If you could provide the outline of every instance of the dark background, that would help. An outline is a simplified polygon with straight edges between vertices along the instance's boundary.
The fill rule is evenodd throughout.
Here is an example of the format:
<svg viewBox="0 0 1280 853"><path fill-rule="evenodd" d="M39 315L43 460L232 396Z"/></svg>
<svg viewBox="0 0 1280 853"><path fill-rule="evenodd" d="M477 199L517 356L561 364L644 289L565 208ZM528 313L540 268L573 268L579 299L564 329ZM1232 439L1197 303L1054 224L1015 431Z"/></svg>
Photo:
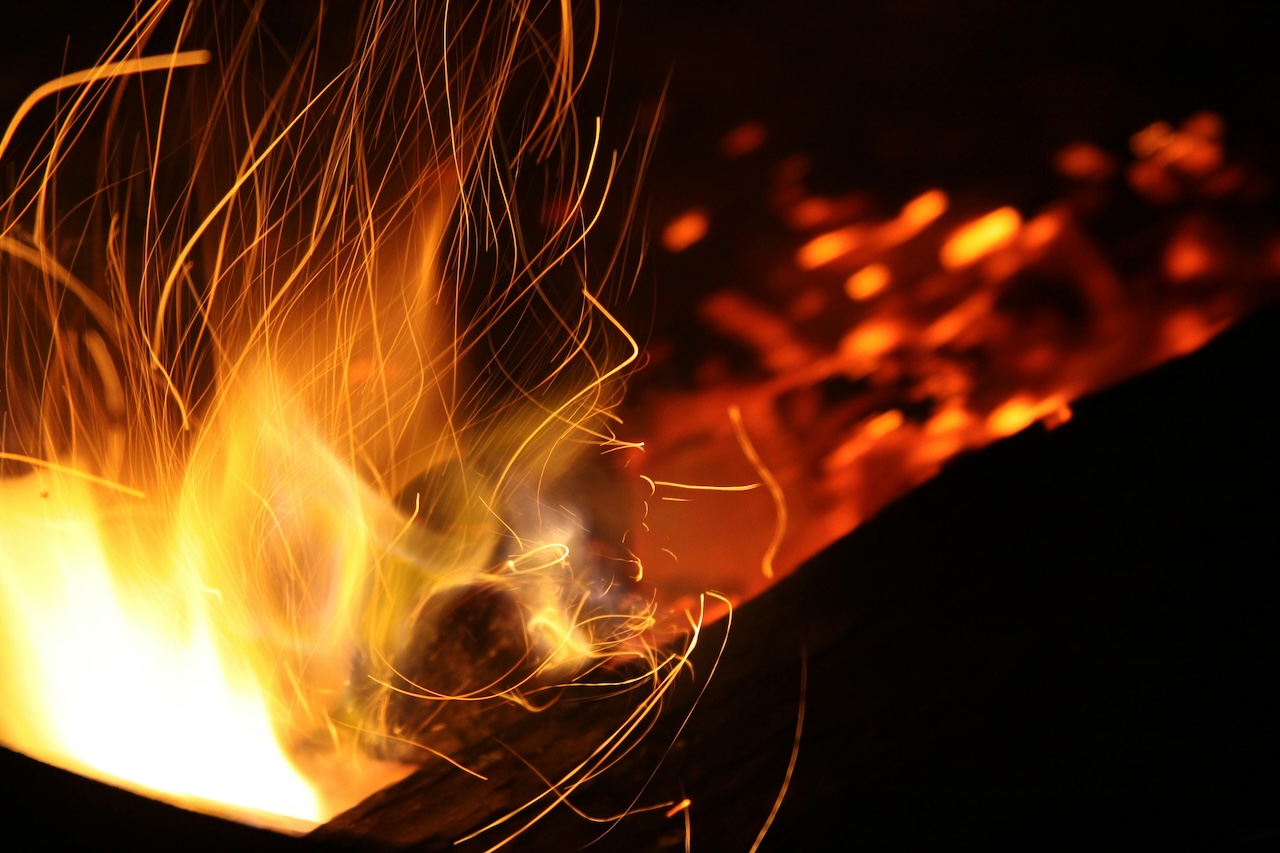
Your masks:
<svg viewBox="0 0 1280 853"><path fill-rule="evenodd" d="M1269 848L1277 840L1274 529L1278 465L1268 403L1277 366L1271 343L1280 327L1274 311L1210 356L1168 370L1079 406L1074 422L1053 435L1034 433L965 460L925 490L824 554L777 593L743 611L743 661L721 674L720 705L707 704L710 720L691 743L715 760L668 762L670 784L688 784L695 806L694 849L744 849L771 804L789 749L798 686L798 646L810 647L809 722L792 790L766 849L823 849L834 842L872 848L952 847L972 843L1039 849L1064 843ZM871 188L891 206L930 186L1032 209L1057 193L1051 152L1069 141L1087 139L1119 152L1130 134L1155 119L1175 121L1204 108L1227 120L1228 148L1275 175L1280 65L1266 3L1018 3L1011 0L605 2L601 27L606 45L583 111L604 104L607 125L620 143L633 122L652 121L664 82L671 79L644 185L645 205L655 222L696 203L758 204L764 167L794 152L808 155L817 192ZM29 832L87 842L124 839L132 847L266 842L270 839L76 782L5 753L1 783L5 833L20 846ZM0 104L7 112L32 86L92 59L128 4L25 4L16 17L6 14ZM744 272L722 248L704 263L653 256L630 310L658 334L694 293L729 282ZM771 130L758 175L748 179L727 167L714 147L724 131L754 118ZM653 827L625 824L596 849L652 849ZM742 718L710 710L736 703L767 723L764 740L743 740ZM556 822L528 839L530 849L563 849ZM769 753L747 766L734 757L764 748ZM753 663L748 653L769 646L776 657Z"/></svg>
<svg viewBox="0 0 1280 853"><path fill-rule="evenodd" d="M815 193L875 192L889 210L928 187L1032 212L1060 190L1050 162L1054 150L1081 139L1121 153L1130 135L1154 120L1178 121L1199 110L1213 110L1226 120L1229 154L1273 169L1280 132L1280 62L1275 61L1275 11L1269 4L1230 0L1221 3L1087 0L1056 4L993 0L858 0L853 2L601 0L599 56L580 103L584 128L603 113L606 143L622 149L633 132L658 123L657 149L643 171L642 204L657 224L690 205L760 206L762 172L791 154L804 154L811 163L808 184ZM7 116L31 89L63 71L91 64L132 5L121 0L96 3L51 0L6 11L5 46L0 56L0 111ZM724 133L747 120L762 121L770 133L753 175L719 156L716 145ZM632 320L659 322L671 296L719 282L669 281L659 257L640 276L649 285ZM269 0L264 17L285 44L305 33L318 4L312 0ZM353 17L357 2L325 3L334 27ZM634 144L620 185L634 185L640 165Z"/></svg>

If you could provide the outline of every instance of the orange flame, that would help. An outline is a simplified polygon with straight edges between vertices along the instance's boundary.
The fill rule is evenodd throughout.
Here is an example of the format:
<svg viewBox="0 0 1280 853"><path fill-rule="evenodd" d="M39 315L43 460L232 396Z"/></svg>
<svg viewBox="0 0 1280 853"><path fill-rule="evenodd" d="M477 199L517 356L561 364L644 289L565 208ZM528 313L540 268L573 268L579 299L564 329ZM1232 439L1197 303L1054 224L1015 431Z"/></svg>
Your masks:
<svg viewBox="0 0 1280 853"><path fill-rule="evenodd" d="M510 73L456 33L463 29L503 57L527 41L540 13L522 0L501 23L448 9L429 19L374 3L352 38L353 61L330 78L322 75L323 51L311 41L263 104L252 100L259 34L249 25L218 63L225 77L213 78L207 50L135 58L170 3L160 0L136 16L98 66L43 86L23 106L0 145L7 162L14 128L41 97L67 90L45 147L30 152L0 219L0 299L17 334L4 340L6 428L0 435L0 739L45 760L194 805L298 830L328 817L410 770L404 760L448 759L390 712L400 697L456 698L410 679L410 666L434 636L447 592L476 583L506 591L524 614L520 676L470 689L463 698L525 704L524 689L618 651L642 657L649 610L595 604L569 563L585 537L568 512L529 513L529 483L550 483L567 468L572 444L623 447L607 424L636 345L585 281L566 275L601 209L587 206L585 190L613 177L564 133L579 82L567 3L551 7L564 42L512 156L541 161L557 153L565 171L548 175L548 195L563 201L541 248L513 244L476 197L510 176L482 174ZM106 190L81 192L69 176L77 159L104 164ZM462 288L483 266L510 276L478 294ZM125 127L151 143L140 161L117 136ZM108 96L108 81L143 73L158 77ZM502 245L498 259L486 257L476 244ZM429 62L439 69L428 86L418 75ZM102 240L74 239L100 223ZM445 33L443 56L423 55Z"/></svg>
<svg viewBox="0 0 1280 853"><path fill-rule="evenodd" d="M941 247L940 258L943 266L952 271L968 266L1010 244L1018 233L1022 221L1017 211L1009 207L1003 207L957 229Z"/></svg>
<svg viewBox="0 0 1280 853"><path fill-rule="evenodd" d="M850 297L856 301L865 301L882 292L890 283L891 275L888 267L881 263L874 263L863 268L849 277L846 283L846 289Z"/></svg>
<svg viewBox="0 0 1280 853"><path fill-rule="evenodd" d="M670 252L681 252L703 239L709 229L709 220L705 211L700 208L696 208L685 212L672 220L664 229L662 235L663 246Z"/></svg>

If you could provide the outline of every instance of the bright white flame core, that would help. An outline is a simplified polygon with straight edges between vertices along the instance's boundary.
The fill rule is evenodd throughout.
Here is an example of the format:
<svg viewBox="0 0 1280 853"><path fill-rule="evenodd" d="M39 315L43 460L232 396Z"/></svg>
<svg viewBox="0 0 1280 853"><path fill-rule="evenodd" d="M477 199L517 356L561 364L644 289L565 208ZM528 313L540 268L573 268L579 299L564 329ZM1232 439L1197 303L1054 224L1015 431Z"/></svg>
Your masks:
<svg viewBox="0 0 1280 853"><path fill-rule="evenodd" d="M88 487L73 477L37 472L20 479L0 481L0 552L9 564L0 575L0 613L7 634L25 637L20 660L15 654L7 663L24 671L16 677L10 672L6 686L26 693L23 703L10 693L6 704L26 709L18 731L5 734L45 760L80 770L88 767L182 797L204 799L316 822L323 814L316 794L282 753L258 684L225 669L200 607L174 607L165 614L157 604L125 601L114 587ZM130 615L139 605L150 610L142 619ZM208 591L208 600L217 607L217 595Z"/></svg>

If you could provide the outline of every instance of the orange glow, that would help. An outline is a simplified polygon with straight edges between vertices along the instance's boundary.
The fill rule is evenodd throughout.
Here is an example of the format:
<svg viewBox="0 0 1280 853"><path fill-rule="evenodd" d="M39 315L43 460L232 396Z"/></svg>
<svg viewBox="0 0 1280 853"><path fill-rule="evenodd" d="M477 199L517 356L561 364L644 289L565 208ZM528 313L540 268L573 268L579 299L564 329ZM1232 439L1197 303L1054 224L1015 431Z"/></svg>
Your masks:
<svg viewBox="0 0 1280 853"><path fill-rule="evenodd" d="M1189 118L1176 130L1164 122L1157 122L1134 134L1129 147L1141 159L1157 169L1171 169L1194 178L1209 178L1224 162L1221 141L1223 125L1221 117L1212 113L1200 113ZM1154 186L1155 178L1141 173L1138 181L1145 186Z"/></svg>
<svg viewBox="0 0 1280 853"><path fill-rule="evenodd" d="M702 316L718 331L747 341L761 354L764 364L772 370L780 372L797 368L812 361L814 354L806 345L796 339L787 323L769 312L760 305L735 292L722 292L708 299L702 306Z"/></svg>
<svg viewBox="0 0 1280 853"><path fill-rule="evenodd" d="M815 238L804 245L797 254L797 265L804 270L812 270L831 262L852 252L863 244L863 230L855 226L830 232Z"/></svg>
<svg viewBox="0 0 1280 853"><path fill-rule="evenodd" d="M1215 142L1204 140L1186 133L1181 138L1174 154L1171 158L1183 172L1200 177L1207 176L1222 165L1223 153L1220 146Z"/></svg>
<svg viewBox="0 0 1280 853"><path fill-rule="evenodd" d="M707 359L694 390L681 389L648 423L663 430L648 447L646 463L658 466L700 458L699 477L711 480L717 459L741 482L750 473L726 463L722 403L728 397L751 413L757 449L788 498L791 524L774 561L780 576L935 473L956 456L1038 424L1053 430L1076 418L1072 401L1178 354L1192 351L1262 300L1275 297L1280 269L1280 235L1255 212L1247 235L1232 239L1230 218L1215 216L1214 199L1228 198L1244 212L1268 179L1227 158L1220 118L1206 115L1146 128L1131 140L1139 160L1083 142L1058 151L1053 163L1070 182L1062 197L1022 217L1013 207L975 208L934 189L908 202L890 219L871 218L885 200L855 187L812 194L802 183L808 167L801 154L781 165L787 191L767 201L793 231L791 257L783 253L737 299L752 311L708 311L727 302L722 291L699 305L713 328L750 354L749 369L734 368L726 359ZM768 527L767 505L758 500L710 559L752 568L761 544L749 536ZM755 573L744 568L737 576L716 575L716 586L749 595L757 591ZM656 568L683 582L700 570L686 560L676 569ZM708 538L701 523L687 533L693 543ZM1126 177L1148 204L1132 204ZM1156 213L1149 207L1170 201L1189 203ZM692 546L683 540L668 547L682 554ZM858 199L844 211L834 201ZM848 299L830 297L838 285Z"/></svg>
<svg viewBox="0 0 1280 853"><path fill-rule="evenodd" d="M1225 123L1221 116L1215 113L1206 111L1195 114L1187 118L1182 124L1183 130L1207 140L1219 140L1225 132Z"/></svg>
<svg viewBox="0 0 1280 853"><path fill-rule="evenodd" d="M1174 314L1165 321L1163 332L1165 346L1170 355L1182 355L1193 352L1201 347L1219 331L1219 326L1210 322L1194 311L1186 310Z"/></svg>
<svg viewBox="0 0 1280 853"><path fill-rule="evenodd" d="M939 410L925 425L925 432L930 435L939 435L959 431L967 428L972 424L974 419L964 408L952 406Z"/></svg>
<svg viewBox="0 0 1280 853"><path fill-rule="evenodd" d="M1048 416L1053 415L1057 424L1069 419L1069 411L1065 399L1055 396L1039 400L1026 394L1019 394L1007 401L992 412L987 418L987 427L993 435L1002 437L1017 433L1039 420Z"/></svg>
<svg viewBox="0 0 1280 853"><path fill-rule="evenodd" d="M790 218L793 226L802 229L819 227L828 223L833 219L837 211L836 207L829 199L818 197L812 197L804 199L790 209Z"/></svg>
<svg viewBox="0 0 1280 853"><path fill-rule="evenodd" d="M1059 173L1066 177L1078 180L1103 181L1113 176L1117 168L1115 158L1094 145L1082 141L1067 146L1060 150L1055 158L1055 165Z"/></svg>
<svg viewBox="0 0 1280 853"><path fill-rule="evenodd" d="M703 239L707 233L709 226L709 218L705 210L698 208L694 208L683 213L672 220L664 229L662 235L663 246L670 252L674 253L683 251Z"/></svg>
<svg viewBox="0 0 1280 853"><path fill-rule="evenodd" d="M900 341L902 332L900 324L890 319L873 319L863 323L846 336L841 344L841 352L857 364L862 365L870 364L894 348Z"/></svg>
<svg viewBox="0 0 1280 853"><path fill-rule="evenodd" d="M884 291L889 284L891 276L888 267L881 263L874 263L860 270L849 277L846 282L846 291L850 297L856 301L865 301Z"/></svg>
<svg viewBox="0 0 1280 853"><path fill-rule="evenodd" d="M265 36L251 21L237 37L209 36L216 50L162 52L160 22L173 4L141 5L98 66L59 78L33 92L0 141L11 196L0 201L0 316L22 332L4 336L0 458L0 740L33 757L177 803L297 832L316 825L428 761L457 765L428 723L457 702L522 707L616 655L648 661L653 605L629 600L614 613L580 572L588 537L573 509L540 493L577 463L572 446L627 450L609 427L637 344L596 295L617 283L575 275L597 203L595 162L556 163L564 138L577 132L567 96L579 86L566 7L548 6L557 28L528 9L473 33L481 43L434 59L425 46L452 41L454 19L397 4L369 4L343 71L319 85L320 37L306 43L283 80L263 79ZM480 587L510 601L524 657L508 679L450 695L419 674L454 596ZM504 185L512 171L545 170L543 215L561 216L548 245L496 248L490 278L474 282L472 202L503 208L514 235L522 199L469 198L470 187ZM511 79L483 62L490 52L517 60L525 43L564 52L545 70L518 136L495 123ZM9 150L31 105L52 94L63 99L33 151ZM224 108L182 115L187 74ZM499 133L514 146L497 176L485 151ZM652 669L655 691L686 661L677 653ZM590 758L555 788L568 793L603 762ZM167 86L139 86L124 77L167 72ZM469 315L463 290L480 285L483 307ZM650 693L630 722L637 726L657 701ZM110 174L106 187L75 176ZM468 85L444 90L452 72Z"/></svg>
<svg viewBox="0 0 1280 853"><path fill-rule="evenodd" d="M867 437L874 440L884 437L901 427L904 421L902 413L897 410L889 410L873 418L864 425L864 432Z"/></svg>
<svg viewBox="0 0 1280 853"><path fill-rule="evenodd" d="M856 432L842 443L823 460L823 470L829 473L834 473L853 464L874 446L872 441L862 432Z"/></svg>
<svg viewBox="0 0 1280 853"><path fill-rule="evenodd" d="M1070 406L1064 403L1046 414L1043 419L1043 422L1048 429L1055 429L1070 421L1073 416L1073 412Z"/></svg>
<svg viewBox="0 0 1280 853"><path fill-rule="evenodd" d="M1168 144L1172 136L1172 128L1167 122L1159 121L1150 125L1133 135L1130 140L1130 147L1133 154L1140 158L1144 158L1153 156Z"/></svg>
<svg viewBox="0 0 1280 853"><path fill-rule="evenodd" d="M471 18L450 4L371 3L353 55L322 60L320 40L300 52L284 83L267 79L278 45L260 31L209 33L217 49L145 56L167 32L202 33L142 9L102 65L41 87L54 125L0 141L8 201L0 201L0 315L14 332L0 347L0 740L38 758L176 802L302 833L426 762L479 776L450 755L473 730L473 707L536 708L623 658L592 692L617 695L642 684L641 708L567 777L548 779L534 810L578 802L576 787L625 753L688 658L653 650L654 631L722 615L964 453L1039 423L1050 430L1071 421L1075 399L1204 343L1258 300L1266 263L1280 271L1280 239L1261 231L1233 240L1194 217L1259 177L1228 159L1221 118L1208 113L1143 129L1130 140L1136 163L1082 141L1057 152L1066 197L1028 213L981 201L981 185L880 197L828 186L806 187L807 155L784 159L761 121L746 121L720 138L715 171L743 170L729 194L682 195L680 214L642 226L686 271L675 326L705 335L642 359L636 339L603 303L648 273L625 266L650 248L591 231L645 206L601 200L630 176L586 106L573 103L594 41L568 31L569 3L521 3ZM503 595L520 661L502 682L440 690L423 648L447 632L446 603L473 587ZM642 386L633 410L622 411L624 383L670 371L670 386ZM726 209L755 185L769 196L757 219ZM184 115L187 74L213 104L207 115ZM644 807L692 826L689 798ZM1124 180L1147 202L1178 203L1122 235L1150 206L1133 200ZM766 218L788 233L751 243L749 229ZM681 532L662 513L702 505ZM747 233L732 264L717 256L734 233ZM815 185L852 171L812 169ZM117 80L157 71L153 87ZM1222 281L1243 269L1244 285L1230 292ZM81 189L77 173L105 176ZM469 724L449 729L459 707Z"/></svg>
<svg viewBox="0 0 1280 853"><path fill-rule="evenodd" d="M878 237L882 246L887 247L900 245L914 238L937 220L947 210L948 200L946 194L939 190L930 190L905 204L896 219L885 223L880 227Z"/></svg>
<svg viewBox="0 0 1280 853"><path fill-rule="evenodd" d="M950 311L942 315L926 328L921 337L922 342L932 348L941 347L953 341L972 325L991 312L993 305L993 297L989 292L981 291L971 296Z"/></svg>
<svg viewBox="0 0 1280 853"><path fill-rule="evenodd" d="M954 271L968 266L1010 244L1018 234L1022 221L1020 214L1012 207L1002 207L959 228L951 234L941 248L940 259L944 267Z"/></svg>
<svg viewBox="0 0 1280 853"><path fill-rule="evenodd" d="M720 143L721 152L728 158L738 158L758 149L763 145L767 137L766 129L762 123L752 121L741 124L723 136Z"/></svg>
<svg viewBox="0 0 1280 853"><path fill-rule="evenodd" d="M1178 180L1159 164L1151 160L1143 160L1131 164L1127 172L1128 181L1135 191L1153 203L1158 204L1167 204L1176 200L1181 192Z"/></svg>
<svg viewBox="0 0 1280 853"><path fill-rule="evenodd" d="M1030 251L1040 251L1056 240L1061 234L1063 230L1063 218L1058 212L1050 211L1038 215L1028 222L1022 232L1022 243Z"/></svg>
<svg viewBox="0 0 1280 853"><path fill-rule="evenodd" d="M1176 282L1185 282L1210 274L1216 266L1216 260L1210 248L1190 234L1183 233L1173 240L1166 248L1164 256L1164 266L1167 277Z"/></svg>
<svg viewBox="0 0 1280 853"><path fill-rule="evenodd" d="M934 189L924 193L908 202L902 209L899 217L901 222L914 231L918 232L934 222L946 212L949 203L946 193L941 190Z"/></svg>

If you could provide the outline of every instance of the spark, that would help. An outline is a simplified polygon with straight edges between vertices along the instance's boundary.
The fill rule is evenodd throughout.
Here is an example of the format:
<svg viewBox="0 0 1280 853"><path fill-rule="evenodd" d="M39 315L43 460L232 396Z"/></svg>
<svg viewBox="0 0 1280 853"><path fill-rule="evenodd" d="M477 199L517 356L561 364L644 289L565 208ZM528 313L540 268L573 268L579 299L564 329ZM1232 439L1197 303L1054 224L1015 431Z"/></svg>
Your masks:
<svg viewBox="0 0 1280 853"><path fill-rule="evenodd" d="M147 496L145 492L122 483L84 471L76 467L64 465L48 460L4 451L0 451L0 460L16 462L70 476L134 498L145 499Z"/></svg>
<svg viewBox="0 0 1280 853"><path fill-rule="evenodd" d="M201 738L215 760L225 739L260 750L231 768L224 789L243 799L237 779L267 778L292 826L334 814L431 755L483 780L419 735L393 725L392 699L410 698L438 706L509 703L537 712L579 686L637 691L636 716L522 816L554 804L611 765L646 732L687 655L653 649L654 603L629 599L619 609L594 596L596 564L575 554L586 534L575 507L545 493L593 445L602 453L644 446L614 435L622 384L639 356L639 343L605 303L627 274L618 248L602 270L588 265L588 238L612 202L621 154L603 149L602 119L580 140L577 101L598 42L600 10L593 6L589 42L574 28L572 4L448 7L420 20L418 4L368 4L351 34L351 60L331 73L324 65L319 18L296 51L267 39L256 5L230 44L196 23L202 4L184 6L171 53L139 55L171 3L159 0L137 13L96 66L46 82L27 97L0 140L0 158L12 159L18 128L44 98L70 91L0 207L9 412L19 412L0 459L38 469L0 482L0 615L32 625L39 639L14 643L31 684L6 684L3 734L37 732L20 748L104 777L127 776L78 757L67 734L101 722L113 734L96 744L144 743L159 761L130 783L173 798L203 795L205 779L158 786L146 774L190 762L161 735L128 733L137 719L186 720L166 703L187 682L247 707L250 736L211 722ZM414 632L438 625L449 594L474 586L504 596L519 614L520 660L489 683L439 691L414 668ZM87 660L119 639L127 650L114 657L181 671L148 679L161 693L121 696L118 722L74 702L46 714L38 685L75 683L55 665ZM67 562L71 599L8 576L10 548L24 567L32 553ZM544 230L519 218L536 173L566 201ZM528 68L542 88L510 129L499 126L517 69ZM87 618L76 618L76 589L141 588L134 609L94 595ZM120 629L77 654L81 623L101 618ZM650 671L631 680L600 678L605 662L638 659ZM165 657L173 634L189 635L203 667ZM103 175L83 188L73 178L81 157ZM163 85L125 86L125 78L165 70ZM27 595L58 611L33 622ZM27 512L30 497L53 494L45 513ZM279 79L264 50L282 48ZM215 50L178 48L206 36ZM173 72L213 64L217 74Z"/></svg>
<svg viewBox="0 0 1280 853"><path fill-rule="evenodd" d="M212 57L208 50L194 50L158 56L141 57L97 66L64 75L42 85L28 95L12 117L0 142L0 160L4 157L19 125L35 105L48 96L55 93L87 84L95 84L121 77L140 74L158 70L172 71L181 68L207 64Z"/></svg>
<svg viewBox="0 0 1280 853"><path fill-rule="evenodd" d="M756 470L765 484L774 502L776 518L773 536L761 560L762 572L766 578L774 578L774 562L787 528L787 507L785 497L777 480L760 457L745 430L740 409L736 405L729 408L728 413L741 449Z"/></svg>
<svg viewBox="0 0 1280 853"><path fill-rule="evenodd" d="M791 752L781 788L765 821L753 844L749 849L749 853L756 853L773 823L789 788L797 761L802 737L807 689L807 651L801 657L800 698L797 714L796 728Z"/></svg>

